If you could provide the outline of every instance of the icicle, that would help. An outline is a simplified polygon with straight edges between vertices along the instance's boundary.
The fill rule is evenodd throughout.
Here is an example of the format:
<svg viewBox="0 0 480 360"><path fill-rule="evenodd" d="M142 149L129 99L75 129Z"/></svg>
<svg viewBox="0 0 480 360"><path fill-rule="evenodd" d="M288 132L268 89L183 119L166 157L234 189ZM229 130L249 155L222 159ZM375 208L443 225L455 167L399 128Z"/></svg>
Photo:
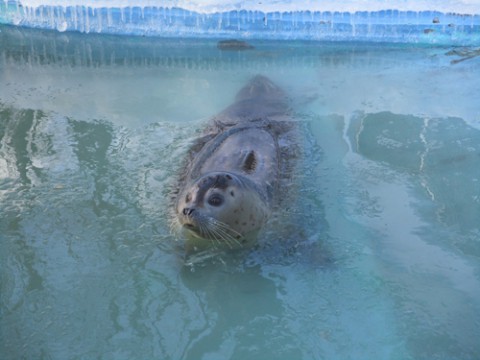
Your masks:
<svg viewBox="0 0 480 360"><path fill-rule="evenodd" d="M85 32L88 33L90 32L90 22L89 11L89 7L84 7L85 11Z"/></svg>
<svg viewBox="0 0 480 360"><path fill-rule="evenodd" d="M78 20L76 8L75 6L71 6L70 9L70 13L72 14L74 27L75 30L78 30Z"/></svg>
<svg viewBox="0 0 480 360"><path fill-rule="evenodd" d="M104 8L102 8L97 11L97 21L98 25L97 26L98 32L103 32L103 12Z"/></svg>
<svg viewBox="0 0 480 360"><path fill-rule="evenodd" d="M355 15L353 12L350 16L350 23L352 30L351 34L353 38L354 37L356 36L356 28Z"/></svg>
<svg viewBox="0 0 480 360"><path fill-rule="evenodd" d="M78 21L78 30L80 31L84 31L84 22L83 7L79 6L76 6L77 17Z"/></svg>
<svg viewBox="0 0 480 360"><path fill-rule="evenodd" d="M112 18L111 8L107 8L107 25L110 29L111 28L113 23Z"/></svg>
<svg viewBox="0 0 480 360"><path fill-rule="evenodd" d="M222 28L223 19L222 14L219 14L218 18L217 29L220 31Z"/></svg>

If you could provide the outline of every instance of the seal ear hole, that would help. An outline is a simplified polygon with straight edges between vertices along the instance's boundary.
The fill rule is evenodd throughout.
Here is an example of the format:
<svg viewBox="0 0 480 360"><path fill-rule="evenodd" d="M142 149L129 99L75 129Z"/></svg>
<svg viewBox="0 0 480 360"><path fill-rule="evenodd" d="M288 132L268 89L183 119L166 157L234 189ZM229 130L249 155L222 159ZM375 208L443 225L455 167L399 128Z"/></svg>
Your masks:
<svg viewBox="0 0 480 360"><path fill-rule="evenodd" d="M253 150L249 152L245 158L243 165L243 170L248 173L254 172L257 164L257 160L255 152Z"/></svg>
<svg viewBox="0 0 480 360"><path fill-rule="evenodd" d="M230 190L230 194L233 198L235 196L234 193L233 189L231 192Z"/></svg>

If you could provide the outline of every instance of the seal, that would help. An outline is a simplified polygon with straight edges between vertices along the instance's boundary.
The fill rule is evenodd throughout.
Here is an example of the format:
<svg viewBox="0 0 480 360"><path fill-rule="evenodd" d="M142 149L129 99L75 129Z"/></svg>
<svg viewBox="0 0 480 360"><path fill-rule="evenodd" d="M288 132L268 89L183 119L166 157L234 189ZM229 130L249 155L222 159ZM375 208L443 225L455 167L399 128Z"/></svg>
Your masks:
<svg viewBox="0 0 480 360"><path fill-rule="evenodd" d="M234 103L214 117L202 136L191 147L184 171L180 177L175 204L175 218L188 239L202 239L217 246L239 247L255 238L259 231L269 219L275 206L284 197L280 188L283 180L287 179L291 173L293 161L297 154L295 122L291 118L286 95L283 91L266 77L258 75L238 92Z"/></svg>

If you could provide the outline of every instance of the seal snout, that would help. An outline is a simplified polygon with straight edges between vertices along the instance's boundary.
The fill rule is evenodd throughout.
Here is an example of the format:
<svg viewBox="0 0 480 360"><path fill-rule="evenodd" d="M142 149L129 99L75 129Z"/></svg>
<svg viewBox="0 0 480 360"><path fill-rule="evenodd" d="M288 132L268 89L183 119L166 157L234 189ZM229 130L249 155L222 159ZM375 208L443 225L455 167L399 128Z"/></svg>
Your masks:
<svg viewBox="0 0 480 360"><path fill-rule="evenodd" d="M183 216L182 225L186 228L192 230L196 229L196 220L193 215L195 211L195 208L191 207L184 207L182 211Z"/></svg>
<svg viewBox="0 0 480 360"><path fill-rule="evenodd" d="M186 207L182 210L183 215L186 216L191 216L192 214L195 210L194 208Z"/></svg>
<svg viewBox="0 0 480 360"><path fill-rule="evenodd" d="M188 229L188 230L196 232L198 226L195 212L195 208L191 207L185 207L181 212L182 215L181 224L184 228Z"/></svg>

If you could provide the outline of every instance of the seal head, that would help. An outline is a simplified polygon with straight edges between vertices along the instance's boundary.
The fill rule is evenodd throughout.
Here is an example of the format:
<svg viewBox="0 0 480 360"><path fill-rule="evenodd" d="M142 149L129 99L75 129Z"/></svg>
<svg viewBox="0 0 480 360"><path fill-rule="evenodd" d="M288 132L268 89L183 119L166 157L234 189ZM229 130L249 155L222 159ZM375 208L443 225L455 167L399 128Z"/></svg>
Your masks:
<svg viewBox="0 0 480 360"><path fill-rule="evenodd" d="M211 239L219 245L226 245L231 248L239 246L258 231L265 223L269 214L269 210L265 200L261 195L254 182L239 174L227 172L211 172L204 175L185 188L178 198L176 209L177 217L187 236L195 238Z"/></svg>

